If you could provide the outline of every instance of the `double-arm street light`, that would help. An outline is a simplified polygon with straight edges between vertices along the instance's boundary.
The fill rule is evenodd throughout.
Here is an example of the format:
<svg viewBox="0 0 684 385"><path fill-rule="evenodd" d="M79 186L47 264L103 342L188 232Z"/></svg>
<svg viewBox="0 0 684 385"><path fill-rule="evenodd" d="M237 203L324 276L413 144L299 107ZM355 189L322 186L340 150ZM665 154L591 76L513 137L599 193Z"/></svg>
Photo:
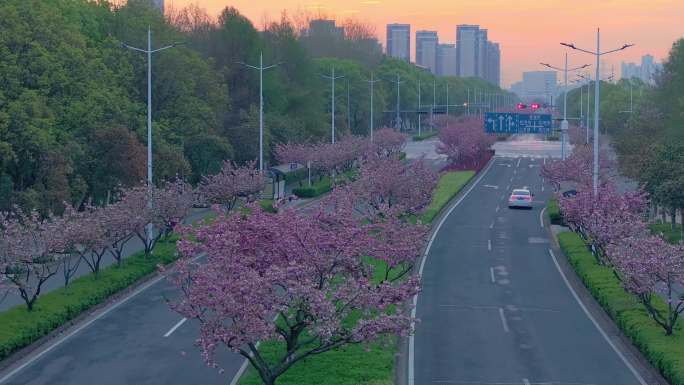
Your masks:
<svg viewBox="0 0 684 385"><path fill-rule="evenodd" d="M568 72L583 69L589 66L589 64L585 64L581 66L572 68L568 68L568 56L566 52L565 56L564 67L560 68L546 63L539 63L548 68L564 72L564 109L563 120L561 124L561 157L564 161L566 157L566 150L565 152L566 142L566 134L568 129L567 112L567 105L568 83Z"/></svg>
<svg viewBox="0 0 684 385"><path fill-rule="evenodd" d="M396 80L386 79L389 81L395 83L397 87L397 91L396 96L397 94L396 105L396 127L398 131L401 131L401 127L400 106L400 84L403 83L399 74L396 75Z"/></svg>
<svg viewBox="0 0 684 385"><path fill-rule="evenodd" d="M183 44L179 42L156 49L152 50L151 39L151 30L148 25L147 44L147 49L143 49L132 46L122 42L122 47L146 54L148 67L147 74L147 176L148 190L151 191L153 184L152 150L152 54ZM150 223L147 227L147 239L148 243L152 237L152 226ZM152 204L151 199L148 199L148 205L150 208Z"/></svg>
<svg viewBox="0 0 684 385"><path fill-rule="evenodd" d="M264 67L263 62L263 52L260 52L260 59L259 66L255 66L247 64L243 62L238 63L249 68L254 69L259 71L260 85L260 100L259 123L259 171L263 173L263 147L264 125L264 113L263 80L263 71L269 69L276 67L283 63L279 63Z"/></svg>
<svg viewBox="0 0 684 385"><path fill-rule="evenodd" d="M332 65L331 72L331 76L324 75L320 75L324 78L331 80L331 131L332 129L331 136L331 141L333 145L335 142L335 80L340 79L345 77L343 76L335 76L335 69Z"/></svg>
<svg viewBox="0 0 684 385"><path fill-rule="evenodd" d="M595 93L594 114L594 147L593 188L594 197L598 192L599 162L599 101L600 93L599 89L600 77L600 57L607 54L623 50L634 45L632 44L625 44L619 48L607 51L601 52L600 47L600 29L597 29L596 42L596 51L592 51L576 47L574 44L561 42L560 44L569 48L593 55L596 57Z"/></svg>

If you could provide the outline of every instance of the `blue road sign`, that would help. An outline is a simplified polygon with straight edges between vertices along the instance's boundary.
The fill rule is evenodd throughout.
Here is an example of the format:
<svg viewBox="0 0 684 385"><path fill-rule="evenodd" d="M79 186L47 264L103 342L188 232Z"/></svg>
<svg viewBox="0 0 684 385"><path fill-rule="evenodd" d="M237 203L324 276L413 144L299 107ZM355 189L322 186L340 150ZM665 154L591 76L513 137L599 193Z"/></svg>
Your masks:
<svg viewBox="0 0 684 385"><path fill-rule="evenodd" d="M484 121L485 127L485 131L488 133L516 133L518 129L518 113L486 113Z"/></svg>
<svg viewBox="0 0 684 385"><path fill-rule="evenodd" d="M529 134L550 133L552 126L551 114L536 114L514 113L486 113L484 123L485 132L490 133L522 134L527 133Z"/></svg>
<svg viewBox="0 0 684 385"><path fill-rule="evenodd" d="M542 134L547 134L551 132L552 126L552 118L550 114L519 114L518 122L519 122L519 133Z"/></svg>

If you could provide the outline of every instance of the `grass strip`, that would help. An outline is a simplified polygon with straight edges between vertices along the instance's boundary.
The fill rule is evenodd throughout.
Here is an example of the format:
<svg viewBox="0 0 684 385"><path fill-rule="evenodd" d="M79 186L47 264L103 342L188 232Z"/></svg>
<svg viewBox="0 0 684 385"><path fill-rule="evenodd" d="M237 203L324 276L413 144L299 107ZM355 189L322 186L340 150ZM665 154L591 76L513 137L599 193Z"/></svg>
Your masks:
<svg viewBox="0 0 684 385"><path fill-rule="evenodd" d="M430 224L439 213L449 202L452 198L458 194L461 190L472 178L476 173L473 171L453 171L441 174L436 188L433 194L433 198L430 205L422 216L421 219L423 224Z"/></svg>
<svg viewBox="0 0 684 385"><path fill-rule="evenodd" d="M671 223L655 223L648 226L653 234L660 234L670 243L675 244L681 242L683 238L683 230L681 224L676 224L673 230Z"/></svg>
<svg viewBox="0 0 684 385"><path fill-rule="evenodd" d="M433 137L437 135L438 133L438 131L430 131L428 132L424 132L419 135L415 135L412 137L414 141L422 141Z"/></svg>

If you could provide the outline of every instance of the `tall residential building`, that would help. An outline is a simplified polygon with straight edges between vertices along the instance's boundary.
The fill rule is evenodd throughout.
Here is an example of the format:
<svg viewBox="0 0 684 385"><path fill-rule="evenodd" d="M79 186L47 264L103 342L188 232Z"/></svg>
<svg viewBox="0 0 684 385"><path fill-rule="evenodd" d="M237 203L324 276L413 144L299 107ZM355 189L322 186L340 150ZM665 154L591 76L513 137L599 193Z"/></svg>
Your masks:
<svg viewBox="0 0 684 385"><path fill-rule="evenodd" d="M523 93L519 96L529 101L536 100L540 100L550 102L552 96L556 95L557 91L557 71L532 71L530 72L523 72Z"/></svg>
<svg viewBox="0 0 684 385"><path fill-rule="evenodd" d="M487 41L487 74L484 78L493 85L500 86L500 48L499 43L491 42Z"/></svg>
<svg viewBox="0 0 684 385"><path fill-rule="evenodd" d="M458 76L457 67L457 50L455 45L451 44L439 44L437 48L437 75L442 76Z"/></svg>
<svg viewBox="0 0 684 385"><path fill-rule="evenodd" d="M660 64L655 62L653 56L648 54L641 57L641 64L622 62L621 65L621 78L624 79L637 78L643 81L643 82L653 84L655 80L654 76L661 67Z"/></svg>
<svg viewBox="0 0 684 385"><path fill-rule="evenodd" d="M478 61L477 68L477 76L483 79L487 79L488 73L488 57L487 59L488 51L488 33L487 29L478 29L477 53L477 57Z"/></svg>
<svg viewBox="0 0 684 385"><path fill-rule="evenodd" d="M460 77L473 77L478 75L479 71L478 63L479 49L480 49L479 40L480 34L478 25L458 25L456 32L457 66L457 72Z"/></svg>
<svg viewBox="0 0 684 385"><path fill-rule="evenodd" d="M416 31L416 55L415 60L418 65L428 68L433 74L437 74L438 46L438 36L436 31Z"/></svg>
<svg viewBox="0 0 684 385"><path fill-rule="evenodd" d="M410 24L387 24L387 41L386 52L388 56L404 60L410 62Z"/></svg>
<svg viewBox="0 0 684 385"><path fill-rule="evenodd" d="M163 15L164 13L164 0L152 0L153 5L158 8L161 12Z"/></svg>

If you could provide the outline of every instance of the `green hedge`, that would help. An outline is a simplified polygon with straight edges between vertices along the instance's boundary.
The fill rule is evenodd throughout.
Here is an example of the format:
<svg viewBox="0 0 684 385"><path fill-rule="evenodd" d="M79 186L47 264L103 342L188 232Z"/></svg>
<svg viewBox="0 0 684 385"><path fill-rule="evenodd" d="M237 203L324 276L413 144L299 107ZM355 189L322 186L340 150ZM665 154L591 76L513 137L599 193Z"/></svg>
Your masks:
<svg viewBox="0 0 684 385"><path fill-rule="evenodd" d="M97 280L90 274L74 279L67 289L61 288L41 295L37 301L33 311L29 312L23 304L14 307L0 313L0 361L14 352L30 344L71 320L92 307L104 302L112 295L128 287L137 281L156 270L158 264L168 264L176 260L175 239L158 242L149 259L141 252L124 259L121 267L114 265L102 269Z"/></svg>
<svg viewBox="0 0 684 385"><path fill-rule="evenodd" d="M671 385L684 385L684 328L680 319L673 336L666 336L663 329L655 323L635 297L624 290L610 267L598 265L586 244L576 233L566 232L558 235L560 246L572 265L591 293L620 328L640 350L653 366L659 370ZM664 301L656 299L656 306L665 306Z"/></svg>
<svg viewBox="0 0 684 385"><path fill-rule="evenodd" d="M430 224L439 213L448 203L468 182L475 175L475 171L457 171L453 172L448 172L441 175L436 188L433 194L433 198L431 203L421 218L422 223L426 224Z"/></svg>
<svg viewBox="0 0 684 385"><path fill-rule="evenodd" d="M560 209L557 198L553 198L548 201L547 207L547 211L551 224L560 225L563 223L562 217L560 211Z"/></svg>
<svg viewBox="0 0 684 385"><path fill-rule="evenodd" d="M671 223L655 223L648 226L653 234L662 234L665 239L669 242L675 244L682 241L682 224L675 224L675 228L673 229Z"/></svg>
<svg viewBox="0 0 684 385"><path fill-rule="evenodd" d="M437 135L438 133L438 131L432 131L428 132L424 132L420 134L422 135L414 135L413 138L414 141L422 141L433 137Z"/></svg>
<svg viewBox="0 0 684 385"><path fill-rule="evenodd" d="M325 177L320 180L314 183L310 186L300 187L293 189L293 193L299 197L304 198L309 198L316 197L328 192L332 189L331 183L331 179L329 177Z"/></svg>

